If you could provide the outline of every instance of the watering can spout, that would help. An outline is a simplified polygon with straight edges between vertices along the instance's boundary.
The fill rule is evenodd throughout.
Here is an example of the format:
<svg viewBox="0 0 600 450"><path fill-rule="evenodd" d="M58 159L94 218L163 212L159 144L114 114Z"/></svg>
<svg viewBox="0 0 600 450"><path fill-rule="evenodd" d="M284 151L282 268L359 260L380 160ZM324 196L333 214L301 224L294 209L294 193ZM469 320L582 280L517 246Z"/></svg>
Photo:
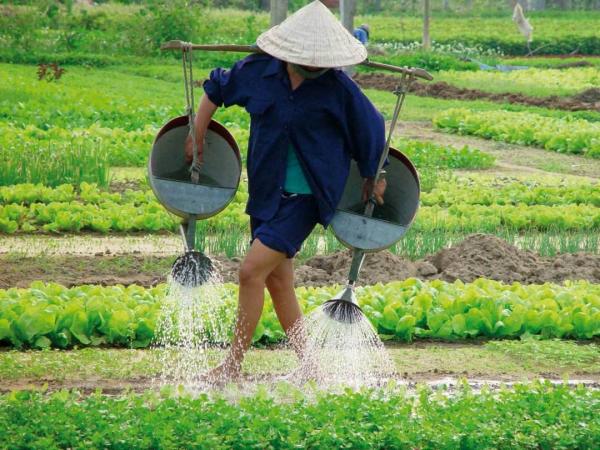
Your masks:
<svg viewBox="0 0 600 450"><path fill-rule="evenodd" d="M354 282L349 282L343 290L333 299L326 301L323 305L323 310L326 315L336 321L345 324L352 324L361 320L364 315L361 308L358 306L356 296L354 290Z"/></svg>
<svg viewBox="0 0 600 450"><path fill-rule="evenodd" d="M213 273L213 265L210 259L196 248L196 221L211 217L222 211L234 197L241 177L241 158L237 144L226 128L213 120L208 127L204 148L204 161L202 165L193 164L191 168L185 159L184 149L189 130L189 116L181 116L170 121L160 130L154 142L148 166L148 177L150 185L159 202L169 211L182 219L180 231L185 251L173 264L171 278L183 286L194 287L203 284L211 278Z"/></svg>

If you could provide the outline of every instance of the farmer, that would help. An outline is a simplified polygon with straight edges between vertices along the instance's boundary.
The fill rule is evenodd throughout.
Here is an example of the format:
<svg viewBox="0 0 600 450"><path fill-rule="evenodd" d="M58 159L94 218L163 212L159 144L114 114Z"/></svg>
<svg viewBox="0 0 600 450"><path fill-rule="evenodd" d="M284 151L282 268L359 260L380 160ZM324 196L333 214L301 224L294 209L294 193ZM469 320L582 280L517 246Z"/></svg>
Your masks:
<svg viewBox="0 0 600 450"><path fill-rule="evenodd" d="M367 24L361 24L359 27L355 28L352 35L364 45L366 46L368 43L370 32L370 26Z"/></svg>
<svg viewBox="0 0 600 450"><path fill-rule="evenodd" d="M299 10L282 23L259 36L256 44L266 54L255 54L238 61L230 70L214 69L203 85L205 94L201 100L195 121L199 156L201 161L203 140L210 120L218 106L241 105L250 113L251 119L247 165L249 197L246 210L251 220L251 246L239 269L239 305L234 337L229 354L221 364L206 376L211 381L235 378L240 374L243 357L249 347L263 307L265 287L269 290L278 319L287 334L302 315L294 290L293 258L318 222L326 227L332 218L345 186L352 158L356 160L364 181L363 192L364 201L373 181L384 145L384 119L353 81L335 67L357 64L366 58L366 51L321 2L317 0ZM375 190L376 200L381 204L385 185L383 180ZM188 161L192 160L192 140L188 137L185 150Z"/></svg>

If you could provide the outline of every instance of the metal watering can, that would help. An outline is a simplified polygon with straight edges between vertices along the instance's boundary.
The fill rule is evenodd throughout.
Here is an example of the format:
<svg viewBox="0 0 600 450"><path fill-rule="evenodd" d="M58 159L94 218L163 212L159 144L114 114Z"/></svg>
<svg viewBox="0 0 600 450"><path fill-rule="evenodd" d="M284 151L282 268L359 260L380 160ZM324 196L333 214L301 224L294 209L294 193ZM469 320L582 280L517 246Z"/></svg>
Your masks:
<svg viewBox="0 0 600 450"><path fill-rule="evenodd" d="M184 244L185 253L176 259L171 270L171 278L182 286L195 287L205 283L212 276L214 269L210 259L195 248L196 238L196 221L214 216L224 209L234 197L240 182L242 165L238 146L234 138L224 126L212 119L207 129L203 148L204 152L202 165L198 160L195 124L194 87L192 64L192 50L189 45L182 46L182 61L186 99L186 115L174 118L162 127L154 141L148 164L148 177L150 185L159 202L169 211L183 219L180 229ZM193 158L191 166L185 159L185 143L189 135L193 139Z"/></svg>
<svg viewBox="0 0 600 450"><path fill-rule="evenodd" d="M195 249L196 221L214 216L223 210L234 197L240 182L242 164L238 146L234 138L224 126L212 120L208 128L204 145L204 163L195 168L194 178L190 171L190 164L186 162L184 152L185 141L190 131L188 116L180 116L170 121L161 128L154 141L148 165L148 177L150 185L159 202L169 211L183 219L180 228L186 253L176 259L171 274L173 279L184 286L197 286L207 281L212 274L213 268L210 259Z"/></svg>
<svg viewBox="0 0 600 450"><path fill-rule="evenodd" d="M396 149L391 148L391 142L400 111L410 84L415 76L411 74L403 74L399 85L394 91L397 99L387 139L378 166L374 181L374 187L385 171L387 186L383 197L384 205L377 205L372 188L366 204L356 201L362 197L362 180L356 163L352 164L343 195L331 224L334 233L338 240L354 251L346 287L334 298L324 303L323 310L330 317L339 322L352 324L365 317L357 303L354 288L366 253L378 251L392 246L407 232L415 216L419 206L420 186L417 171L408 158ZM386 159L388 164L384 171Z"/></svg>

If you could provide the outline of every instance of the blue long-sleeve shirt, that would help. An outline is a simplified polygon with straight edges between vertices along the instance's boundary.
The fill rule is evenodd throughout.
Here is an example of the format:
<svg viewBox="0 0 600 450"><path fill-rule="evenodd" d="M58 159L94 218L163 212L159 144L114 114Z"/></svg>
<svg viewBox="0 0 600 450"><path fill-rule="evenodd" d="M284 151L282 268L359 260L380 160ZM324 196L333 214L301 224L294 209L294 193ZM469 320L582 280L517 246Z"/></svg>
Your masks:
<svg viewBox="0 0 600 450"><path fill-rule="evenodd" d="M251 121L247 162L249 197L246 212L251 216L266 221L274 216L278 208L285 179L287 152L291 143L296 150L297 155L319 207L319 222L324 226L328 225L341 198L349 171L351 158L356 159L361 175L366 178L374 177L385 142L385 127L383 117L355 83L342 70L332 69L315 79L306 79L295 90L291 89L285 62L264 54L253 54L239 61L229 70L215 68L203 85L206 94L213 103L219 106L241 105L251 114Z"/></svg>
<svg viewBox="0 0 600 450"><path fill-rule="evenodd" d="M365 46L368 42L368 34L366 30L364 29L359 27L359 28L354 29L353 34L354 37L358 40Z"/></svg>

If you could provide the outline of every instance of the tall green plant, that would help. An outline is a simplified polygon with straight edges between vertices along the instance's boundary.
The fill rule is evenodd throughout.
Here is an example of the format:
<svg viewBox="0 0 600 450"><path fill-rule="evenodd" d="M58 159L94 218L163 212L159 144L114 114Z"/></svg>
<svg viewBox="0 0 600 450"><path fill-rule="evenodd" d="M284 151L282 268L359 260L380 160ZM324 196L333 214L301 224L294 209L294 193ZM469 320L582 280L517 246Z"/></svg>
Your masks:
<svg viewBox="0 0 600 450"><path fill-rule="evenodd" d="M0 147L0 185L10 185L20 183L41 183L48 186L57 186L63 184L79 184L83 182L95 183L102 186L107 186L110 180L109 162L107 153L99 145L90 143L68 143L47 142L43 145L35 146L30 143L24 144L16 143Z"/></svg>

